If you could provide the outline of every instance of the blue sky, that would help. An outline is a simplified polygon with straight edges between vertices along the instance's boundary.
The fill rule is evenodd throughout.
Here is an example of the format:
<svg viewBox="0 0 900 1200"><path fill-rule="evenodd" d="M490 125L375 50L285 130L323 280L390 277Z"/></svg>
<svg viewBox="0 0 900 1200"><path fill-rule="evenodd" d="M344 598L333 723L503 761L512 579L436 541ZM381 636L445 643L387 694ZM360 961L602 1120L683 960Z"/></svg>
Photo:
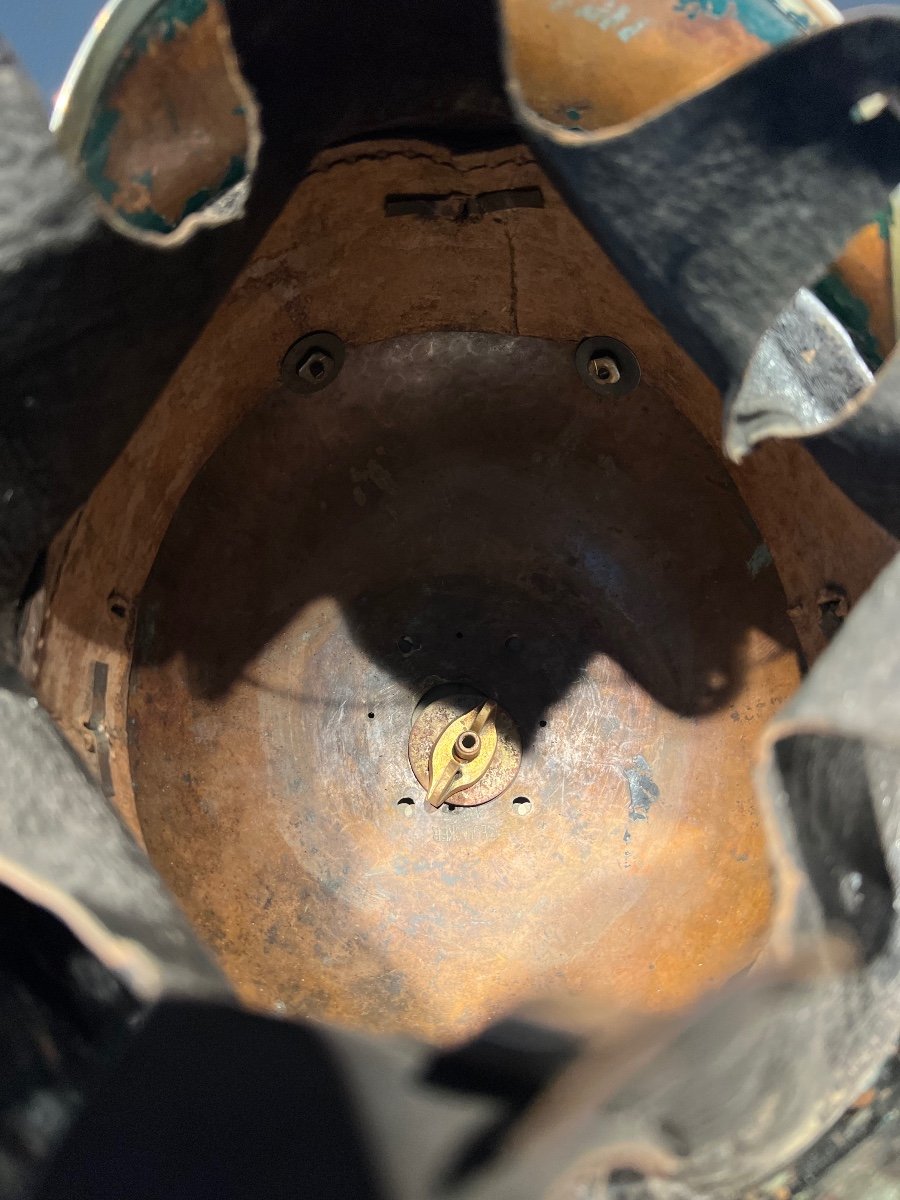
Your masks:
<svg viewBox="0 0 900 1200"><path fill-rule="evenodd" d="M94 16L102 6L102 0L0 0L0 32L10 43L44 94L49 105L82 38L87 31Z"/></svg>

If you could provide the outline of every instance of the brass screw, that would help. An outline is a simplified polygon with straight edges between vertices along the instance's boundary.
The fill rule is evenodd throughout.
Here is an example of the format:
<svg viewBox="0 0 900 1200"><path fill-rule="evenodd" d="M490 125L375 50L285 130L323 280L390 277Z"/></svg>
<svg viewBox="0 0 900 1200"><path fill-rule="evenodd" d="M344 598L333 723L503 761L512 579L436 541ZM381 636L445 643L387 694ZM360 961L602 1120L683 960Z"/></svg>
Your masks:
<svg viewBox="0 0 900 1200"><path fill-rule="evenodd" d="M597 355L590 359L588 366L590 373L599 383L609 385L615 384L620 381L621 376L618 364L611 355Z"/></svg>
<svg viewBox="0 0 900 1200"><path fill-rule="evenodd" d="M476 733L469 730L459 735L453 749L453 756L462 762L470 762L477 758L481 750L481 737Z"/></svg>

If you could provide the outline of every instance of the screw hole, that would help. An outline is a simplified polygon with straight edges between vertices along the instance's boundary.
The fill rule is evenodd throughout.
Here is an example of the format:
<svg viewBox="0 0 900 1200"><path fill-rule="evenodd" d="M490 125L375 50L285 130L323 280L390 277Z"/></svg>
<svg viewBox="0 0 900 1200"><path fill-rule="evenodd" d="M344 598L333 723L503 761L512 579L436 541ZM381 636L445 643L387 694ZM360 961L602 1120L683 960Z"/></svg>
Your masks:
<svg viewBox="0 0 900 1200"><path fill-rule="evenodd" d="M367 714L369 719L374 719L375 715L376 714L372 711L371 711Z"/></svg>
<svg viewBox="0 0 900 1200"><path fill-rule="evenodd" d="M579 344L575 356L575 366L582 379L597 393L607 396L623 396L633 391L640 381L640 367L632 351L617 339L602 336L584 338Z"/></svg>
<svg viewBox="0 0 900 1200"><path fill-rule="evenodd" d="M399 639L397 644L398 648L403 655L409 655L416 649L416 645L413 640L408 636L404 635Z"/></svg>
<svg viewBox="0 0 900 1200"><path fill-rule="evenodd" d="M539 726L544 729L547 725L547 721L543 719L539 721Z"/></svg>
<svg viewBox="0 0 900 1200"><path fill-rule="evenodd" d="M838 632L849 612L849 602L846 590L840 584L828 583L820 589L817 598L817 604L819 611L819 624L823 633L830 639Z"/></svg>
<svg viewBox="0 0 900 1200"><path fill-rule="evenodd" d="M123 597L116 592L112 592L108 598L108 607L111 614L120 619L125 619L128 610L127 604Z"/></svg>
<svg viewBox="0 0 900 1200"><path fill-rule="evenodd" d="M414 799L410 797L401 797L397 802L398 806L413 806L415 803Z"/></svg>
<svg viewBox="0 0 900 1200"><path fill-rule="evenodd" d="M524 816L531 812L532 804L528 797L520 796L513 799L513 811L520 816Z"/></svg>
<svg viewBox="0 0 900 1200"><path fill-rule="evenodd" d="M466 733L461 740L461 745L466 749L472 749L476 744L476 736L471 733Z"/></svg>
<svg viewBox="0 0 900 1200"><path fill-rule="evenodd" d="M464 635L461 631L457 631L455 635L457 639L462 639Z"/></svg>

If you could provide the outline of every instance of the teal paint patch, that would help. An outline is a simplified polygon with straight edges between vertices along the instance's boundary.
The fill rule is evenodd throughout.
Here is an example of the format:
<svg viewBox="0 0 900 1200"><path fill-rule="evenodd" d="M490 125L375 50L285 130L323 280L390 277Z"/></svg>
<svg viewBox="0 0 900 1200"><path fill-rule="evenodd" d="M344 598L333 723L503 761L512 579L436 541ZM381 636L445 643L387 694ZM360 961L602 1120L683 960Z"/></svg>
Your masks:
<svg viewBox="0 0 900 1200"><path fill-rule="evenodd" d="M112 204L121 182L108 176L108 167L112 138L122 115L119 110L109 106L109 100L123 77L153 46L174 40L181 29L188 28L207 11L207 0L167 0L148 17L123 50L116 65L108 77L81 149L81 158L88 181L105 202L113 206L121 219L137 229L165 234L174 231L186 216L199 211L237 184L246 175L246 163L243 157L233 155L221 180L199 190L187 200L178 219L173 223L150 207L137 211L128 211ZM131 178L149 189L153 188L153 171L148 169ZM234 115L247 116L242 105L233 110Z"/></svg>
<svg viewBox="0 0 900 1200"><path fill-rule="evenodd" d="M584 128L582 124L582 119L585 112L591 106L587 105L578 107L573 105L563 111L564 121L561 122L568 130L578 132L583 132Z"/></svg>
<svg viewBox="0 0 900 1200"><path fill-rule="evenodd" d="M244 176L246 172L246 164L243 158L232 156L225 174L219 183L213 187L202 189L189 198L185 204L179 221L190 214L200 211L213 200L224 194L239 182Z"/></svg>
<svg viewBox="0 0 900 1200"><path fill-rule="evenodd" d="M133 35L127 46L123 49L121 69L128 69L139 59L144 56L152 45L161 42L171 42L177 35L180 27L190 27L207 9L207 0L167 0L155 9Z"/></svg>
<svg viewBox="0 0 900 1200"><path fill-rule="evenodd" d="M111 139L121 117L120 111L104 108L102 99L98 109L89 127L81 151L81 157L87 179L91 185L107 203L112 203L112 199L118 189L117 183L107 177L106 171Z"/></svg>
<svg viewBox="0 0 900 1200"><path fill-rule="evenodd" d="M756 578L764 568L772 564L773 561L772 556L768 548L764 543L760 543L755 549L752 554L746 565L751 578Z"/></svg>
<svg viewBox="0 0 900 1200"><path fill-rule="evenodd" d="M891 236L891 213L890 209L885 209L877 213L873 219L878 226L879 234L883 241L889 243Z"/></svg>
<svg viewBox="0 0 900 1200"><path fill-rule="evenodd" d="M171 0L163 6L162 15L166 23L166 29L164 35L165 40L170 40L176 36L178 25L189 27L207 11L207 0Z"/></svg>
<svg viewBox="0 0 900 1200"><path fill-rule="evenodd" d="M832 270L813 289L814 293L838 319L842 323L862 358L873 372L877 371L884 362L871 328L869 311L865 303L851 292L841 277Z"/></svg>
<svg viewBox="0 0 900 1200"><path fill-rule="evenodd" d="M215 194L210 188L205 188L200 190L190 197L186 202L181 215L183 217L202 210L211 200Z"/></svg>
<svg viewBox="0 0 900 1200"><path fill-rule="evenodd" d="M113 206L118 216L124 221L138 229L169 234L188 216L201 210L212 201L227 192L245 177L247 169L245 159L240 156L232 156L222 178L188 198L177 220L173 224L149 207L138 211L129 211L114 205L113 200L119 188L118 183L107 176L106 172L111 136L122 114L115 110L104 110L92 125L84 144L83 163L89 181L106 202ZM146 170L132 177L134 181L152 189L153 183L153 171Z"/></svg>
<svg viewBox="0 0 900 1200"><path fill-rule="evenodd" d="M170 233L174 227L156 212L150 208L138 211L130 211L126 212L117 208L116 212L124 220L135 228L147 231L162 233Z"/></svg>
<svg viewBox="0 0 900 1200"><path fill-rule="evenodd" d="M673 10L684 15L691 20L701 16L717 19L734 16L749 33L770 45L780 45L810 30L809 16L779 6L771 0L677 0Z"/></svg>
<svg viewBox="0 0 900 1200"><path fill-rule="evenodd" d="M222 193L233 187L243 179L247 172L247 167L246 160L242 157L233 155L225 174L219 184L217 189L218 193Z"/></svg>

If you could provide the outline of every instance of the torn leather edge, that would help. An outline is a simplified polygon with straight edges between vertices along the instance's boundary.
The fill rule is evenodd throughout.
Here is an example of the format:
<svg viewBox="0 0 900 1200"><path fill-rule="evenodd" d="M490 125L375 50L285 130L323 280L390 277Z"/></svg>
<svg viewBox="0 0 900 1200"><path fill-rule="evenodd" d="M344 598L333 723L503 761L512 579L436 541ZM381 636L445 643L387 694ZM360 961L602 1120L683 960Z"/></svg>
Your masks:
<svg viewBox="0 0 900 1200"><path fill-rule="evenodd" d="M838 405L811 394L799 406L791 402L790 389L780 392L775 385L765 394L766 370L754 356L731 411L726 412L723 423L726 452L739 463L756 445L772 437L799 439L830 478L847 496L894 537L900 536L900 351L898 347L873 378L854 350L848 352L857 358L856 370L861 381L868 374L868 381L858 390L851 389ZM772 345L768 333L759 352L764 360ZM794 385L800 377L795 370Z"/></svg>
<svg viewBox="0 0 900 1200"><path fill-rule="evenodd" d="M35 698L8 669L0 680L0 717L9 748L0 783L0 883L56 918L140 1000L151 1004L165 995L231 999L232 991L141 849L134 843L118 817Z"/></svg>
<svg viewBox="0 0 900 1200"><path fill-rule="evenodd" d="M84 176L80 157L93 114L121 53L163 0L109 0L97 16L79 47L66 75L51 114L50 128L61 151L74 169ZM217 5L217 35L225 71L243 107L247 133L244 176L228 190L198 210L185 216L173 230L166 232L139 228L126 220L91 187L99 214L112 229L131 240L164 248L174 248L189 240L198 230L222 225L243 218L262 143L262 129L259 105L241 70L224 5Z"/></svg>
<svg viewBox="0 0 900 1200"><path fill-rule="evenodd" d="M510 100L537 156L577 214L650 309L725 396L725 441L736 458L746 451L751 429L738 430L730 412L761 342L804 296L802 288L821 274L855 232L885 203L900 179L900 125L891 105L868 121L855 121L851 109L863 96L900 90L900 12L883 9L880 15L865 14L780 47L689 98L630 123L592 132L565 131L523 106L521 86L509 79ZM844 362L847 397L825 371L818 373L825 403L792 410L776 396L749 408L755 440L772 435L800 437L833 482L895 537L900 533L900 416L900 387L895 403L886 393L896 366L890 359L872 384L848 345L831 360ZM835 351L841 338L831 331L830 344Z"/></svg>
<svg viewBox="0 0 900 1200"><path fill-rule="evenodd" d="M507 88L517 116L536 153L576 211L651 310L724 393L740 378L760 338L800 287L816 278L886 198L900 177L900 126L889 110L865 122L853 121L851 111L862 96L900 87L898 13L884 9L884 15L854 18L776 49L690 97L632 122L593 132L564 131L525 106L520 86L511 78Z"/></svg>
<svg viewBox="0 0 900 1200"><path fill-rule="evenodd" d="M849 418L873 386L874 378L843 325L814 294L803 287L765 333L748 364L739 386L727 400L723 412L723 442L728 458L739 464L755 446L770 438L798 439L826 433Z"/></svg>
<svg viewBox="0 0 900 1200"><path fill-rule="evenodd" d="M822 739L823 749L849 742L896 757L900 780L900 650L895 635L900 609L900 556L885 569L846 620L843 629L813 667L796 694L764 732L759 747L755 781L776 883L774 916L766 955L776 964L789 964L812 916L825 937L826 924L820 899L803 865L798 828L791 814L791 798L778 763L778 749L798 737ZM844 1046L835 1027L829 1030L829 1057L842 1067L830 1090L824 1091L814 1122L823 1133L872 1082L900 1040L900 936L897 932L900 885L900 844L893 835L885 838L885 826L893 813L899 819L900 795L886 792L871 806L894 895L891 933L877 955L825 983L818 1001L834 1009L842 1017L858 1012L866 1027L844 1027ZM854 997L865 997L864 1011L854 1004Z"/></svg>

